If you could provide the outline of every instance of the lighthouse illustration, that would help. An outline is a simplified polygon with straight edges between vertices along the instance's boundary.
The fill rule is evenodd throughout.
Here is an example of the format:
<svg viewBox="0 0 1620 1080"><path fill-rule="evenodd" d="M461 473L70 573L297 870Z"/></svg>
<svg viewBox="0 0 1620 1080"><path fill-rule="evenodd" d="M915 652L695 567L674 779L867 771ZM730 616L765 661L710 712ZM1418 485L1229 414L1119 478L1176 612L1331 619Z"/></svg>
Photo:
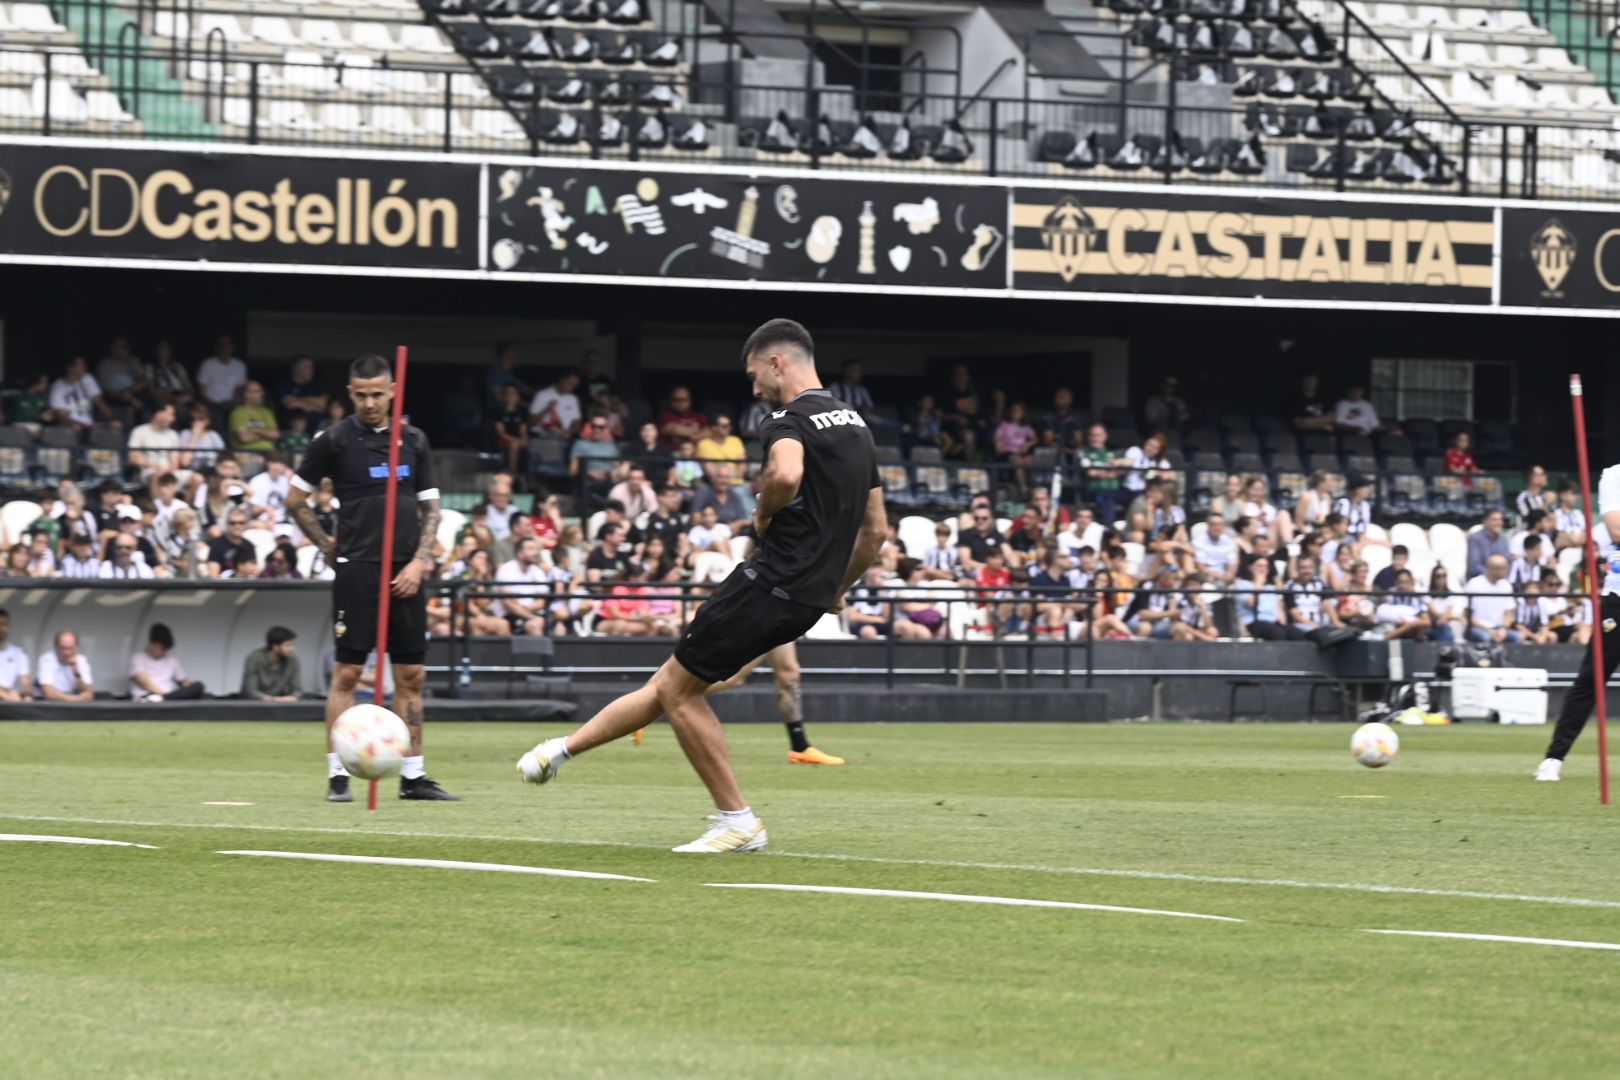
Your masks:
<svg viewBox="0 0 1620 1080"><path fill-rule="evenodd" d="M875 256L875 231L876 219L872 203L867 200L858 219L859 233L858 265L857 272L863 275L871 275L876 273Z"/></svg>
<svg viewBox="0 0 1620 1080"><path fill-rule="evenodd" d="M762 270L771 245L753 237L760 191L751 185L744 193L744 197L738 208L738 216L735 230L716 226L711 232L711 253L723 259L746 266L753 270Z"/></svg>

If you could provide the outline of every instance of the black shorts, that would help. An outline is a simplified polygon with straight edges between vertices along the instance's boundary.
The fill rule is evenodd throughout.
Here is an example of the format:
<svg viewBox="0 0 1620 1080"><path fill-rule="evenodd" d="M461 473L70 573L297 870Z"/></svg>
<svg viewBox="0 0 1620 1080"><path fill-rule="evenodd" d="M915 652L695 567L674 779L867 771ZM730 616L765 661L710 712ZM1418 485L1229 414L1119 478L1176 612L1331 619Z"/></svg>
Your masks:
<svg viewBox="0 0 1620 1080"><path fill-rule="evenodd" d="M376 563L342 562L335 565L332 594L335 658L339 664L364 664L377 647L377 622L381 566ZM423 588L412 598L391 597L390 606L388 653L394 664L417 665L425 662L427 643L427 588Z"/></svg>
<svg viewBox="0 0 1620 1080"><path fill-rule="evenodd" d="M818 622L824 610L773 595L769 587L750 577L751 569L739 565L699 608L674 652L675 659L693 675L709 683L722 682L774 648L797 640Z"/></svg>

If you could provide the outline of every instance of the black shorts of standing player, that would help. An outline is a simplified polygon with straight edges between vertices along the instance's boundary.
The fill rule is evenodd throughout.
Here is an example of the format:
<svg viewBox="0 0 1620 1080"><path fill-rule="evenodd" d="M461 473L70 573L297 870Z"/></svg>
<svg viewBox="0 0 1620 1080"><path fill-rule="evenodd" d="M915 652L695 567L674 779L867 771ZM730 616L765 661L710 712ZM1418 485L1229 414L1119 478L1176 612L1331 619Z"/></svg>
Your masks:
<svg viewBox="0 0 1620 1080"><path fill-rule="evenodd" d="M377 622L381 566L377 563L341 562L335 566L332 593L335 661L345 664L364 664L377 647ZM411 598L391 597L388 650L390 660L397 665L419 665L425 663L427 634L426 602L428 589L422 588ZM396 574L405 564L396 565Z"/></svg>
<svg viewBox="0 0 1620 1080"><path fill-rule="evenodd" d="M722 582L698 610L673 654L676 661L697 677L710 683L722 682L775 647L797 640L818 622L824 611L774 594L771 586L759 579L751 567L739 566Z"/></svg>

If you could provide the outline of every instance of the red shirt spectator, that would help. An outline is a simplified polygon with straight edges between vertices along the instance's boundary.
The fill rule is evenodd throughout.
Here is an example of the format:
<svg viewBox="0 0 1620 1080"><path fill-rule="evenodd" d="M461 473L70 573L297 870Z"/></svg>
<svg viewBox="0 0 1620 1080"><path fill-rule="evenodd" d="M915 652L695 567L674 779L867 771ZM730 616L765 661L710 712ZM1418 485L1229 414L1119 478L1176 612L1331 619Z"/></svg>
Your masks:
<svg viewBox="0 0 1620 1080"><path fill-rule="evenodd" d="M1446 452L1445 461L1447 471L1454 474L1466 475L1480 472L1479 467L1471 452L1471 436L1466 432L1458 432L1450 449Z"/></svg>
<svg viewBox="0 0 1620 1080"><path fill-rule="evenodd" d="M711 425L708 417L695 409L690 391L684 387L677 387L671 394L669 406L660 415L657 421L661 437L666 447L675 451L683 439L695 440L704 436Z"/></svg>
<svg viewBox="0 0 1620 1080"><path fill-rule="evenodd" d="M975 572L974 581L981 589L981 593L986 596L991 596L1010 587L1011 579L1010 570L1003 564L999 554L991 556L989 561Z"/></svg>

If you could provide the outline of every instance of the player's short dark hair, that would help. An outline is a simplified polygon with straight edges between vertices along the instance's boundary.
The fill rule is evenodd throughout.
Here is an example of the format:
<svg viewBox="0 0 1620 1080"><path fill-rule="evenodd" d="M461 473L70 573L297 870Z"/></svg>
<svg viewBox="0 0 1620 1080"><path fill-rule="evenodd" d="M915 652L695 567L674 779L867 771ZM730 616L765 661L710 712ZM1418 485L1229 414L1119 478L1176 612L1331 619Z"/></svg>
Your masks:
<svg viewBox="0 0 1620 1080"><path fill-rule="evenodd" d="M289 628L277 625L270 628L266 634L266 643L268 647L275 647L297 638L295 632Z"/></svg>
<svg viewBox="0 0 1620 1080"><path fill-rule="evenodd" d="M746 341L742 351L742 359L746 362L749 357L778 346L790 346L802 351L807 358L814 358L814 344L810 333L802 324L789 319L779 318L768 321L755 330Z"/></svg>
<svg viewBox="0 0 1620 1080"><path fill-rule="evenodd" d="M149 643L157 644L169 650L174 647L175 640L172 632L166 624L154 623L149 631L148 639Z"/></svg>
<svg viewBox="0 0 1620 1080"><path fill-rule="evenodd" d="M1407 545L1393 545L1391 549L1391 556L1393 557L1397 555L1409 555L1410 553Z"/></svg>
<svg viewBox="0 0 1620 1080"><path fill-rule="evenodd" d="M349 366L349 376L350 380L384 377L392 378L392 364L385 358L376 354L365 354L353 360Z"/></svg>

